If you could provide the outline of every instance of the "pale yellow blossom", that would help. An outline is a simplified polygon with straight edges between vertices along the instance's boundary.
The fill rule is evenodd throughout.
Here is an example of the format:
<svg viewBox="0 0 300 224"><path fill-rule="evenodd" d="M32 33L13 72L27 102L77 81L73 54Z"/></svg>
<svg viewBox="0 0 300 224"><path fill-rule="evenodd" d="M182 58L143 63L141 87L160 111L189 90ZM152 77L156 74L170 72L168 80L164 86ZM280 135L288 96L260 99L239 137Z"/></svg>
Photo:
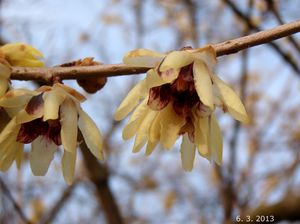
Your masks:
<svg viewBox="0 0 300 224"><path fill-rule="evenodd" d="M115 119L118 120L124 119L133 109L134 111L123 131L123 139L129 139L136 136L133 149L134 153L140 150L146 145L146 154L150 155L159 142L166 149L172 149L179 135L183 135L181 149L182 165L185 170L192 170L196 148L199 154L219 164L222 162L222 135L221 130L214 115L214 111L216 107L222 108L224 112L228 112L236 119L242 122L248 123L248 117L244 106L235 92L213 72L213 68L217 61L213 47L207 46L200 49L185 48L178 51L173 51L167 54L163 54L145 49L140 49L132 51L125 55L124 59L124 63L131 66L149 67L146 78L137 84L128 94L115 112Z"/></svg>

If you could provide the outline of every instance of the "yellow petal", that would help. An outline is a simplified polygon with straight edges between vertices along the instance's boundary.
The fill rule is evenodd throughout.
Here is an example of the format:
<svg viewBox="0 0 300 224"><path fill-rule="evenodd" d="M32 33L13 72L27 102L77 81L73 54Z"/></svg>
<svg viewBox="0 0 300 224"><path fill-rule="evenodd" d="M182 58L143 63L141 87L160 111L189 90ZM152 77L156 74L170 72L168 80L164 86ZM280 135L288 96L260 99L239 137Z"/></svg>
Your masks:
<svg viewBox="0 0 300 224"><path fill-rule="evenodd" d="M103 160L103 153L102 148L103 142L101 134L99 130L93 120L81 109L79 109L78 112L79 113L78 126L81 132L88 147L94 156L101 160Z"/></svg>
<svg viewBox="0 0 300 224"><path fill-rule="evenodd" d="M149 110L147 114L143 120L138 130L135 140L133 148L133 152L137 152L145 145L148 140L149 130L150 126L153 121L154 118L157 112Z"/></svg>
<svg viewBox="0 0 300 224"><path fill-rule="evenodd" d="M161 125L160 142L164 148L169 149L174 145L178 136L179 132L181 128L185 123L186 122L184 118L176 114L171 103L169 103L168 106L161 111L161 121L160 119Z"/></svg>
<svg viewBox="0 0 300 224"><path fill-rule="evenodd" d="M247 113L243 104L237 94L223 81L215 75L213 75L213 81L216 86L222 100L225 105L225 110L229 110L228 111L235 119L245 123L249 123L249 119Z"/></svg>
<svg viewBox="0 0 300 224"><path fill-rule="evenodd" d="M16 142L14 142L16 143L11 145L7 147L7 152L6 154L1 156L0 163L0 171L6 172L11 166L13 162L16 158L18 151L23 145L23 144Z"/></svg>
<svg viewBox="0 0 300 224"><path fill-rule="evenodd" d="M184 134L183 137L181 147L181 156L182 166L185 171L191 171L193 168L194 161L195 155L195 151L196 147L189 139L188 134Z"/></svg>
<svg viewBox="0 0 300 224"><path fill-rule="evenodd" d="M158 143L158 141L152 142L149 140L146 147L146 152L144 153L148 156L151 155Z"/></svg>
<svg viewBox="0 0 300 224"><path fill-rule="evenodd" d="M43 62L36 59L24 59L20 60L10 60L10 62L13 66L28 67L43 67L44 65L44 63Z"/></svg>
<svg viewBox="0 0 300 224"><path fill-rule="evenodd" d="M168 70L171 69L178 69L188 65L192 63L193 62L193 58L191 54L185 51L173 51L167 55L159 67L159 71L163 72Z"/></svg>
<svg viewBox="0 0 300 224"><path fill-rule="evenodd" d="M0 146L2 142L4 142L8 141L7 139L12 133L16 133L19 132L20 127L21 126L17 124L16 119L17 118L13 118L5 127L0 134Z"/></svg>
<svg viewBox="0 0 300 224"><path fill-rule="evenodd" d="M9 79L11 74L11 70L12 70L9 66L9 64L5 64L1 63L3 61L0 61L0 78L2 78Z"/></svg>
<svg viewBox="0 0 300 224"><path fill-rule="evenodd" d="M59 83L55 83L57 84L54 84L53 89L62 90L63 92L65 91L70 94L70 95L74 97L80 102L82 102L86 100L85 96L80 93L74 89L65 85Z"/></svg>
<svg viewBox="0 0 300 224"><path fill-rule="evenodd" d="M133 137L136 133L139 127L147 113L149 109L149 108L147 105L147 99L144 99L142 103L135 109L130 118L128 122L124 128L122 134L123 139L126 140L127 140Z"/></svg>
<svg viewBox="0 0 300 224"><path fill-rule="evenodd" d="M62 163L62 170L64 178L64 179L67 183L67 184L71 185L73 181L74 177L75 167L76 162L76 158L77 154L76 151L72 152L67 152L69 151L64 150L64 152L61 163Z"/></svg>
<svg viewBox="0 0 300 224"><path fill-rule="evenodd" d="M196 90L199 97L202 103L207 106L212 110L214 109L213 94L211 77L210 76L210 72L207 67L203 62L199 61L195 61L193 66L193 70L195 85Z"/></svg>
<svg viewBox="0 0 300 224"><path fill-rule="evenodd" d="M149 141L153 142L157 142L160 138L161 126L161 112L157 112L156 116L154 117L156 118L154 118L149 130Z"/></svg>
<svg viewBox="0 0 300 224"><path fill-rule="evenodd" d="M162 72L161 73L161 79L165 81L167 83L171 83L176 79L177 79L178 76L180 72L180 68L174 69L175 68L171 68Z"/></svg>
<svg viewBox="0 0 300 224"><path fill-rule="evenodd" d="M4 95L5 95L6 91L7 92L9 85L9 81L5 78L0 77L0 97Z"/></svg>
<svg viewBox="0 0 300 224"><path fill-rule="evenodd" d="M117 120L121 120L127 116L133 109L138 103L143 94L143 90L144 92L146 88L146 84L144 79L143 81L140 82L134 87L133 88L124 99L120 105L117 109L114 115L114 119Z"/></svg>
<svg viewBox="0 0 300 224"><path fill-rule="evenodd" d="M32 172L35 176L44 176L47 172L50 164L54 157L54 153L55 153L57 149L57 145L51 141L47 139L42 136L38 136L32 143L32 144L31 150L29 154L30 165Z"/></svg>
<svg viewBox="0 0 300 224"><path fill-rule="evenodd" d="M3 96L0 100L0 106L7 108L10 108L23 106L27 104L32 97L37 95L39 94L38 92L25 89L12 89Z"/></svg>
<svg viewBox="0 0 300 224"><path fill-rule="evenodd" d="M198 117L193 119L194 129L194 136L195 134L194 140L196 145L198 149L199 154L204 157L208 159L210 159L209 145L208 144L209 128L208 117Z"/></svg>
<svg viewBox="0 0 300 224"><path fill-rule="evenodd" d="M21 43L14 43L10 44L7 44L1 47L0 50L5 56L5 57L9 62L11 65L16 66L22 66L23 61L27 61L26 66L37 66L37 64L39 64L39 66L43 66L43 63L38 63L38 62L38 58L42 58L42 54L37 50L29 45L28 45Z"/></svg>
<svg viewBox="0 0 300 224"><path fill-rule="evenodd" d="M21 124L24 123L29 122L38 118L41 118L43 115L43 110L39 110L38 112L33 115L29 115L24 109L20 111L16 116L16 122L17 124Z"/></svg>
<svg viewBox="0 0 300 224"><path fill-rule="evenodd" d="M160 53L156 52L146 49L138 49L129 52L124 56L123 61L126 64L131 66L144 67L154 67L158 65L163 59L165 55Z"/></svg>
<svg viewBox="0 0 300 224"><path fill-rule="evenodd" d="M16 149L17 147L17 154L15 159L16 161L17 169L19 169L20 171L23 160L24 156L24 144L18 143Z"/></svg>
<svg viewBox="0 0 300 224"><path fill-rule="evenodd" d="M72 100L67 98L62 104L60 108L60 113L61 133L61 138L64 149L69 152L75 153L77 146L77 135L78 130L77 126L78 116L76 107L73 101Z"/></svg>
<svg viewBox="0 0 300 224"><path fill-rule="evenodd" d="M210 68L211 68L215 66L217 62L216 53L214 49L211 45L208 45L204 47L199 49L191 50L192 54L194 58L194 60L198 60L202 61Z"/></svg>
<svg viewBox="0 0 300 224"><path fill-rule="evenodd" d="M58 117L59 108L62 103L65 99L66 96L63 91L59 91L55 89L54 89L51 91L46 92L43 94L44 104L44 113L43 120L45 121L51 119L57 119Z"/></svg>
<svg viewBox="0 0 300 224"><path fill-rule="evenodd" d="M210 119L209 144L211 151L212 159L219 165L221 165L222 161L223 142L223 138L222 135L221 130L216 119L214 115L211 115Z"/></svg>
<svg viewBox="0 0 300 224"><path fill-rule="evenodd" d="M150 88L162 85L166 83L167 82L163 80L159 75L155 69L150 69L149 71L148 69L147 75L145 79L146 85L147 85L147 89L151 89Z"/></svg>

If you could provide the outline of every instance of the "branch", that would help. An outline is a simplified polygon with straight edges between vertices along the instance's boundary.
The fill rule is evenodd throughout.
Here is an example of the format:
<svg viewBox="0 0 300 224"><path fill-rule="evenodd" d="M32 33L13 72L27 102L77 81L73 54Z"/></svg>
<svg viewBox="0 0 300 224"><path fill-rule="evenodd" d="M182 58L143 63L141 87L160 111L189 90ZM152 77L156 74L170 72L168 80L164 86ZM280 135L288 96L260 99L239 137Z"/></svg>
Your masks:
<svg viewBox="0 0 300 224"><path fill-rule="evenodd" d="M11 202L12 203L15 210L17 212L24 223L29 224L31 223L27 217L26 216L19 204L16 202L11 193L9 189L3 180L0 177L0 187L1 187L3 191L6 196Z"/></svg>
<svg viewBox="0 0 300 224"><path fill-rule="evenodd" d="M228 0L223 0L232 10L239 18L243 20L248 27L249 28L259 33L262 29L251 21L251 18L242 12L232 1ZM291 56L287 53L282 50L280 46L274 43L270 42L271 40L264 43L268 43L281 57L285 62L287 62L296 73L298 75L300 75L300 70L298 66ZM294 29L295 33L299 32L299 25L300 21L298 20L294 22L291 23L295 23L295 27L291 28ZM282 36L278 38L272 39L273 40L281 38L292 34L294 33L289 33L286 35ZM276 27L279 28L285 25L283 25ZM274 33L276 36L276 31ZM274 31L276 28L272 30ZM287 25L289 24L284 24Z"/></svg>
<svg viewBox="0 0 300 224"><path fill-rule="evenodd" d="M18 67L14 67L11 75L11 79L18 80L31 80L46 81L48 82L52 80L56 77L63 79L92 78L90 77L106 77L144 73L150 68L133 67L122 64L112 64L108 65L83 66L65 67L40 68ZM279 46L269 42L300 32L300 20L298 20L293 22L282 25L275 28L238 38L212 45L214 48L218 57L221 56L235 53L248 48L268 43L272 45L278 52ZM300 71L295 63L291 61L289 56L285 54L284 58L291 64L292 62L295 71L300 75Z"/></svg>

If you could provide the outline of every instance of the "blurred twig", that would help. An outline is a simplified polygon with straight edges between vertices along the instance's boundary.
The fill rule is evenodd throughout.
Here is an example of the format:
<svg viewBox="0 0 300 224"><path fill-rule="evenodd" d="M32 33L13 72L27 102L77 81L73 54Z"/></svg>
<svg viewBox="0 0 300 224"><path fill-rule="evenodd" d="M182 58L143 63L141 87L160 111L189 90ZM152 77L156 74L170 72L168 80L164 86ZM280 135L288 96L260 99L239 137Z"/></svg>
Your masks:
<svg viewBox="0 0 300 224"><path fill-rule="evenodd" d="M112 64L108 65L83 66L65 67L39 68L14 67L10 79L21 80L43 80L49 81L58 76L62 79L71 79L97 77L104 77L126 75L144 73L150 68L135 67L127 66L123 64ZM211 45L214 47L217 56L232 54L245 49L255 46L268 43L279 52L282 57L291 65L298 75L300 75L300 70L290 56L286 54L275 44L270 42L275 40L281 38L300 32L300 20L299 20L285 24L269 30L263 31L246 36L230 40L220 43ZM249 27L259 31L260 29L253 25L248 19ZM223 0L227 2L228 0Z"/></svg>
<svg viewBox="0 0 300 224"><path fill-rule="evenodd" d="M68 186L62 193L60 197L54 205L48 212L48 213L43 216L41 221L38 223L43 224L48 224L53 222L63 207L72 194L74 190L78 183L78 181L75 181L72 185Z"/></svg>
<svg viewBox="0 0 300 224"><path fill-rule="evenodd" d="M3 180L0 177L0 186L2 189L2 190L6 196L11 202L12 203L15 210L19 215L22 220L25 224L31 224L31 223L28 219L23 211L19 205L15 200L12 195L9 189Z"/></svg>
<svg viewBox="0 0 300 224"><path fill-rule="evenodd" d="M235 14L237 16L244 21L247 26L251 29L257 32L260 32L262 29L257 25L252 22L250 17L249 17L245 14L230 0L223 0L232 10ZM291 67L297 74L298 75L300 75L300 69L297 64L294 60L291 55L283 51L279 45L271 42L269 40L268 44L281 56L284 61L288 63ZM285 35L287 36L291 35L289 34L290 35Z"/></svg>

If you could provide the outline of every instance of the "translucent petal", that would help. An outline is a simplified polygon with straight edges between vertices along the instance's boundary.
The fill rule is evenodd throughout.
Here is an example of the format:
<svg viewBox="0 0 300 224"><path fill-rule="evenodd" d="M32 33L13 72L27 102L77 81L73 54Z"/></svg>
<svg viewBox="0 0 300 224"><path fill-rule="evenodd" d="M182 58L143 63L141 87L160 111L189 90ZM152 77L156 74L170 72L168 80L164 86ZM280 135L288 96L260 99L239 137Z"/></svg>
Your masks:
<svg viewBox="0 0 300 224"><path fill-rule="evenodd" d="M64 150L64 152L61 163L62 163L62 170L64 178L64 179L67 183L67 184L71 185L73 181L74 177L75 168L76 162L76 158L77 154L76 151L72 152L67 152L69 151Z"/></svg>
<svg viewBox="0 0 300 224"><path fill-rule="evenodd" d="M199 49L191 50L192 54L194 58L194 60L199 60L204 62L209 68L213 68L216 64L217 62L216 53L214 49L211 45L208 45L204 47Z"/></svg>
<svg viewBox="0 0 300 224"><path fill-rule="evenodd" d="M0 171L6 172L11 166L13 162L16 158L18 151L23 144L15 142L15 143L10 145L7 149L7 153L1 156L0 163Z"/></svg>
<svg viewBox="0 0 300 224"><path fill-rule="evenodd" d="M47 172L50 164L54 157L54 154L57 149L57 145L51 141L47 139L42 136L37 137L32 143L32 145L31 150L29 154L30 166L33 174L37 176L44 176Z"/></svg>
<svg viewBox="0 0 300 224"><path fill-rule="evenodd" d="M16 116L16 123L19 124L20 124L32 121L33 120L39 118L43 116L43 110L39 110L38 113L33 114L35 115L29 115L24 109L20 111Z"/></svg>
<svg viewBox="0 0 300 224"><path fill-rule="evenodd" d="M146 84L144 80L140 82L134 87L130 91L124 99L120 105L117 109L114 115L114 119L117 120L121 120L127 116L134 108L138 103L143 94L143 90L144 92L146 89Z"/></svg>
<svg viewBox="0 0 300 224"><path fill-rule="evenodd" d="M0 62L0 78L2 78L9 79L11 74L11 67L10 69L9 64L3 64L1 60Z"/></svg>
<svg viewBox="0 0 300 224"><path fill-rule="evenodd" d="M0 77L0 97L4 95L5 95L6 91L8 90L9 84L8 80L5 78Z"/></svg>
<svg viewBox="0 0 300 224"><path fill-rule="evenodd" d="M23 163L24 153L24 144L18 143L16 147L17 149L16 156L15 160L16 160L17 169L21 169L22 161Z"/></svg>
<svg viewBox="0 0 300 224"><path fill-rule="evenodd" d="M141 124L149 109L149 108L147 105L147 99L144 99L142 103L135 109L130 118L128 122L124 128L122 134L122 136L124 140L127 140L133 137L136 133Z"/></svg>
<svg viewBox="0 0 300 224"><path fill-rule="evenodd" d="M83 110L79 109L78 112L79 113L78 126L81 132L88 147L94 156L101 160L103 159L103 153L102 148L103 142L101 134L99 130L94 122Z"/></svg>
<svg viewBox="0 0 300 224"><path fill-rule="evenodd" d="M197 117L193 119L194 129L194 140L196 145L198 149L199 154L204 157L208 159L210 159L210 155L208 141L209 132L208 117Z"/></svg>
<svg viewBox="0 0 300 224"><path fill-rule="evenodd" d="M156 118L154 118L149 130L149 141L153 142L157 142L160 138L161 126L160 121L161 123L161 112L157 112L156 116L154 117Z"/></svg>
<svg viewBox="0 0 300 224"><path fill-rule="evenodd" d="M0 134L0 146L2 142L4 142L8 141L8 137L13 133L18 133L20 128L20 125L17 124L16 119L17 118L13 118L5 127Z"/></svg>
<svg viewBox="0 0 300 224"><path fill-rule="evenodd" d="M146 147L146 152L144 153L148 156L151 155L158 143L158 141L152 142L149 140Z"/></svg>
<svg viewBox="0 0 300 224"><path fill-rule="evenodd" d="M69 152L75 153L77 146L77 135L78 130L77 126L78 116L76 107L73 101L72 100L67 98L61 105L60 109L60 113L61 133L61 138L64 149Z"/></svg>
<svg viewBox="0 0 300 224"><path fill-rule="evenodd" d="M172 104L169 104L165 109L161 111L161 117L160 121L161 125L160 142L164 148L169 149L174 145L178 136L179 132L181 128L185 123L186 122L184 118L176 114L176 113L173 109L173 108Z"/></svg>
<svg viewBox="0 0 300 224"><path fill-rule="evenodd" d="M13 66L28 67L43 67L44 65L44 63L43 62L36 59L28 59L12 60L11 58L10 62Z"/></svg>
<svg viewBox="0 0 300 224"><path fill-rule="evenodd" d="M194 160L195 156L195 152L196 146L190 141L187 133L183 135L183 137L181 147L181 156L182 166L185 171L191 171L193 168Z"/></svg>
<svg viewBox="0 0 300 224"><path fill-rule="evenodd" d="M44 104L44 114L43 119L44 121L52 119L57 119L59 115L59 108L62 103L65 99L66 95L61 91L59 91L55 89L54 89L51 91L46 92L43 94Z"/></svg>
<svg viewBox="0 0 300 224"><path fill-rule="evenodd" d="M211 152L213 160L219 165L221 165L222 161L223 142L222 132L214 115L211 115L210 120L210 124L209 141L209 145L211 149Z"/></svg>
<svg viewBox="0 0 300 224"><path fill-rule="evenodd" d="M70 95L74 97L80 102L82 102L86 100L85 96L80 93L74 89L65 85L59 83L55 83L57 84L54 84L53 88L57 90L62 90L63 92L65 91L70 94Z"/></svg>
<svg viewBox="0 0 300 224"><path fill-rule="evenodd" d="M162 72L166 71L170 69L178 69L188 65L192 63L194 59L193 58L191 54L185 51L173 51L167 55L159 67L159 71Z"/></svg>
<svg viewBox="0 0 300 224"><path fill-rule="evenodd" d="M150 67L155 67L162 61L165 56L166 55L156 52L146 49L138 49L129 52L124 56L123 61L126 64L132 66L143 67L147 67L152 68Z"/></svg>
<svg viewBox="0 0 300 224"><path fill-rule="evenodd" d="M199 61L195 61L193 66L193 70L195 85L196 90L199 97L202 103L207 106L212 110L214 109L213 94L211 77L210 76L210 72L207 67L203 62Z"/></svg>
<svg viewBox="0 0 300 224"><path fill-rule="evenodd" d="M162 85L166 83L167 82L163 80L159 75L155 69L150 69L149 71L148 69L147 75L145 79L146 85L148 90L149 88L150 90L150 88Z"/></svg>
<svg viewBox="0 0 300 224"><path fill-rule="evenodd" d="M243 104L237 94L223 81L215 75L213 75L213 81L219 92L219 94L223 102L225 107L224 109L228 111L235 119L245 123L249 123L249 119L247 113Z"/></svg>
<svg viewBox="0 0 300 224"><path fill-rule="evenodd" d="M133 148L133 152L138 152L146 143L148 141L149 131L150 126L153 121L154 118L157 112L149 110L147 114L143 120L138 130L135 140Z"/></svg>
<svg viewBox="0 0 300 224"><path fill-rule="evenodd" d="M23 106L27 104L32 97L37 95L39 94L38 92L25 89L12 89L3 96L0 100L0 106L7 108L10 108ZM1 79L0 81L1 83Z"/></svg>

